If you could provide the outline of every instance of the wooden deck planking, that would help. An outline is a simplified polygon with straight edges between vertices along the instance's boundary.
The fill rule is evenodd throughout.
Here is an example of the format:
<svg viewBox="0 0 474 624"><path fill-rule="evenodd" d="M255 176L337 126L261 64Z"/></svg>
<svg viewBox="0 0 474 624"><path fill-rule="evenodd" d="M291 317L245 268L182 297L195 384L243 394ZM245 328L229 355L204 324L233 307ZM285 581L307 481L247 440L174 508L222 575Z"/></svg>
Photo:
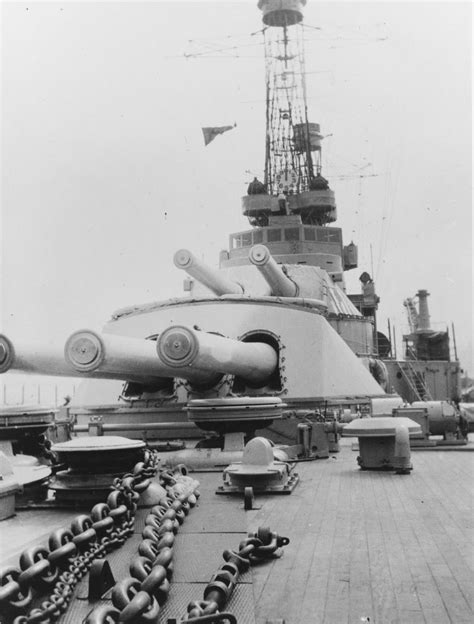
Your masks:
<svg viewBox="0 0 474 624"><path fill-rule="evenodd" d="M244 513L240 498L238 511L249 531L263 525L291 539L282 557L253 568L252 575L257 624L265 624L268 619L284 618L290 624L356 624L368 621L372 624L466 624L474 621L473 602L474 570L472 494L472 473L474 454L454 451L412 452L414 471L409 475L396 475L391 472L359 471L354 453L345 445L337 458L297 464L301 481L291 496L257 496L256 503L262 508ZM220 531L226 533L225 514L235 515L237 499L231 498L233 505L224 505L225 497L214 497L215 486L220 480L217 475L202 476L203 498L193 514L217 514L224 523ZM15 532L17 519L4 523ZM61 526L70 524L62 519Z"/></svg>
<svg viewBox="0 0 474 624"><path fill-rule="evenodd" d="M471 607L465 600L458 583L456 579L453 575L448 565L444 564L436 564L429 567L437 585L438 590L446 609L453 624L471 624L474 620L474 614Z"/></svg>
<svg viewBox="0 0 474 624"><path fill-rule="evenodd" d="M438 557L433 565L435 570L441 570L444 563L449 569L451 577L455 582L450 591L450 602L454 604L461 604L465 599L467 608L472 610L473 599L472 588L472 571L473 543L469 531L465 530L459 536L458 531L453 531L452 517L457 513L458 517L463 516L466 521L466 527L473 524L472 513L464 516L465 512L464 506L467 500L459 498L460 508L456 510L455 504L456 500L446 502L446 498L442 496L435 500L433 495L429 501L420 504L425 494L415 491L416 481L411 481L407 485L411 491L411 496L404 499L403 503L405 507L422 507L422 527L419 533L420 539L426 540L428 534L431 539L431 549L438 551ZM429 482L433 477L428 471L420 473L419 478ZM452 466L456 464L456 453L448 453ZM453 475L449 470L449 480ZM429 553L432 561L433 553ZM442 470L446 470L445 464Z"/></svg>
<svg viewBox="0 0 474 624"><path fill-rule="evenodd" d="M456 460L460 454L455 452L446 453L438 459L439 463L435 474L428 466L426 462L422 463L418 472L422 475L424 486L420 493L420 499L435 502L441 506L446 519L446 524L453 533L457 530L459 539L467 537L465 532L472 523L472 502L471 495L467 488L474 475L474 461L470 459L473 455L469 454L469 461L464 463L472 465L472 471L470 477L465 477L458 469ZM439 478L440 471L450 477L443 479ZM435 515L440 518L440 511Z"/></svg>
<svg viewBox="0 0 474 624"><path fill-rule="evenodd" d="M470 505L464 486L450 488L450 479L469 473L467 454L456 460L457 452L440 452L445 456L441 462L436 453L414 454L415 470L409 475L358 470L355 455L346 446L337 459L298 465L302 481L291 497L266 498L261 511L249 513L253 523L266 524L288 536L292 541L281 558L261 573L254 570L255 594L257 605L257 623L262 624L269 618L284 618L293 623L337 624L358 622L414 624L418 623L441 624L474 621L472 610L472 571L468 561L473 546L468 540L471 517L462 518Z"/></svg>
<svg viewBox="0 0 474 624"><path fill-rule="evenodd" d="M449 530L451 525L442 516L443 507L440 505L438 511L439 515L437 519L431 508L431 517L425 524L425 530L429 531L436 542L436 546L442 555L444 561L449 568L468 604L472 604L473 599L472 580L472 539L460 539Z"/></svg>
<svg viewBox="0 0 474 624"><path fill-rule="evenodd" d="M374 621L374 606L372 596L372 591L367 591L371 586L369 552L367 547L366 518L366 511L364 507L364 513L360 513L361 501L361 479L362 475L360 471L352 480L352 485L350 492L351 531L350 538L350 570L349 593L350 597L349 610L349 622L360 622L366 620Z"/></svg>
<svg viewBox="0 0 474 624"><path fill-rule="evenodd" d="M347 504L350 500L351 483L349 479L339 479L334 538L329 563L327 593L325 602L324 617L323 622L328 623L337 621L342 623L348 622L349 615L350 595L349 589L350 577L351 531L351 505Z"/></svg>
<svg viewBox="0 0 474 624"><path fill-rule="evenodd" d="M442 491L446 501L450 501L454 504L456 509L468 511L471 498L470 486L474 471L474 454L458 452L454 451L448 452L439 451L436 455L437 471L427 471L423 473L425 480L439 486L440 490L436 486L435 491ZM430 465L427 458L422 455L419 457L424 459L424 463L420 468ZM444 478L440 479L438 474L443 474Z"/></svg>
<svg viewBox="0 0 474 624"><path fill-rule="evenodd" d="M257 607L257 614L261 615L262 621L270 617L285 617L290 621L303 621L322 622L327 591L329 562L333 548L332 543L334 533L336 529L335 523L338 505L339 478L327 471L330 465L326 462L317 462L318 471L308 470L309 464L300 464L298 468L302 478L298 495L294 493L291 497L291 505L288 497L276 497L272 499L271 512L267 514L266 503L261 512L252 513L251 526L255 528L256 523L267 525L281 534L290 536L291 543L285 549L284 556L271 565L254 568L255 595Z"/></svg>
<svg viewBox="0 0 474 624"><path fill-rule="evenodd" d="M321 563L317 557L315 536L324 535L326 530L326 519L322 510L325 509L325 504L331 488L324 470L317 474L306 472L302 477L302 483L306 484L293 520L292 530L287 530L286 534L290 535L295 531L302 539L295 540L291 537L290 545L285 550L291 549L292 559L285 586L286 595L284 616L291 621L299 621L301 611L306 608L311 612L310 619L315 622L322 621L317 619L316 612L319 609L321 619L324 605L322 601L325 594L324 590L318 600L318 591L325 577L320 577L312 571L321 567ZM272 572L279 574L278 562ZM288 508L286 501L282 499L281 504Z"/></svg>
<svg viewBox="0 0 474 624"><path fill-rule="evenodd" d="M321 624L324 620L329 581L329 568L336 530L337 506L339 498L339 480L332 470L331 463L324 462L325 465L320 467L324 470L324 478L315 494L312 506L307 509L307 522L313 523L317 517L320 529L318 533L313 532L312 560L309 575L303 581L305 590L298 611L299 616L294 622L313 622L317 624ZM310 467L307 463L304 467L306 474L310 474Z"/></svg>
<svg viewBox="0 0 474 624"><path fill-rule="evenodd" d="M399 486L405 487L407 483L402 481L410 478L409 476L390 474L390 480L386 480L382 483L385 493L391 521L386 523L385 530L385 537L388 548L390 566L394 591L398 609L400 622L421 622L425 621L420 601L416 591L416 586L405 550L412 548L416 540L416 536L410 529L410 525L406 518L407 511L403 504L405 496L404 492L399 490Z"/></svg>
<svg viewBox="0 0 474 624"><path fill-rule="evenodd" d="M424 560L423 555L417 544L416 536L413 532L412 539L408 541L404 548L404 553L409 565L417 596L421 606L425 621L430 624L446 624L451 621L446 610L444 603L440 595L435 581L432 575L429 567Z"/></svg>
<svg viewBox="0 0 474 624"><path fill-rule="evenodd" d="M420 543L420 536L426 531L424 518L415 514L413 499L420 496L420 474L417 479L410 480L416 473L412 473L407 482L405 477L395 477L393 484L397 491L398 505L402 516L397 519L398 529L401 539L403 554L408 564L415 591L427 623L440 623L451 622L441 597ZM410 492L410 497L406 496L404 492ZM425 513L428 508L422 508Z"/></svg>
<svg viewBox="0 0 474 624"><path fill-rule="evenodd" d="M427 480L433 479L433 466L413 473L408 480L395 479L393 483L396 494L390 493L390 501L393 507L393 517L398 519L398 526L410 525L413 533L421 547L421 555L426 562L435 585L430 599L436 600L436 594L440 597L452 622L463 621L472 621L473 613L465 594L470 592L472 577L467 566L463 565L460 551L445 530L445 526L452 526L449 522L453 513L463 513L450 504L451 514L446 517L446 505L444 496L439 494L435 501L434 496L426 505ZM409 544L405 544L405 553L415 547L412 539ZM426 620L430 622L433 618L433 611L430 607L430 614L425 614ZM436 481L440 482L440 473ZM398 509L403 513L399 517ZM441 493L446 488L440 487ZM446 468L443 464L443 475ZM438 468L444 463L440 462ZM444 517L445 522L440 521Z"/></svg>
<svg viewBox="0 0 474 624"><path fill-rule="evenodd" d="M282 557L264 565L253 568L254 594L257 610L262 609L266 612L271 612L273 606L278 603L293 602L288 594L290 587L289 579L292 577L293 557ZM296 497L293 505L289 506L284 504L283 500L287 496L261 497L256 498L256 505L263 503L262 511L248 513L248 528L253 531L259 526L268 526L274 531L281 535L288 536L296 522L297 515L304 502L300 493ZM290 543L285 550L298 548L297 544Z"/></svg>
<svg viewBox="0 0 474 624"><path fill-rule="evenodd" d="M470 495L466 495L463 489L456 489L455 484L442 487L440 497L438 488L439 482L429 474L426 481L431 494L431 503L439 505L437 516L442 521L445 528L454 539L461 543L467 540L471 540L473 532L473 516L472 499ZM474 469L471 478L471 482L474 476ZM449 466L445 471L449 474Z"/></svg>
<svg viewBox="0 0 474 624"><path fill-rule="evenodd" d="M400 621L395 588L394 590L390 560L391 553L390 549L391 541L389 533L395 527L391 509L384 490L383 477L388 476L381 473L374 473L364 472L361 476L363 480L362 497L366 521L365 526L371 578L371 589L374 605L374 623L394 623Z"/></svg>

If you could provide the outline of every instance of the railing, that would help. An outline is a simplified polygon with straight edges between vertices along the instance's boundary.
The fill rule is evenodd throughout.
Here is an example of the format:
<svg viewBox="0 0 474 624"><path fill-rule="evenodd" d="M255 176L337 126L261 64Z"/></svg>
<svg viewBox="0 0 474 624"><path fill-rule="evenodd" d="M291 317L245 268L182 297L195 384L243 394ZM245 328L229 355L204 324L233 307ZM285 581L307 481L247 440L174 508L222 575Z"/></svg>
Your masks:
<svg viewBox="0 0 474 624"><path fill-rule="evenodd" d="M73 397L76 390L76 385L72 383L20 383L8 382L1 385L0 406L30 405L33 404L55 406L63 405L66 401L66 397Z"/></svg>

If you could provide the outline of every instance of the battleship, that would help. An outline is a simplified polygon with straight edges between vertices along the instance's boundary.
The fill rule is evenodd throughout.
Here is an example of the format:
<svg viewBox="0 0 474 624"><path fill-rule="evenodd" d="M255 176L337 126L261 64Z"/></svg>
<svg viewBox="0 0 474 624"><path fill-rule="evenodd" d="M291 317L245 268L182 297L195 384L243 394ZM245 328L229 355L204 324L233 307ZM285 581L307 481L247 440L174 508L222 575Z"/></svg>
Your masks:
<svg viewBox="0 0 474 624"><path fill-rule="evenodd" d="M81 327L56 346L0 334L0 373L15 372L80 379L75 395L61 407L5 406L0 410L2 568L0 572L0 619L4 624L146 622L238 622L242 624L471 622L473 618L472 576L472 414L461 402L461 369L453 331L432 328L427 289L404 301L410 330L403 338L404 357L398 357L391 327L383 333L376 319L380 301L372 272L359 265L357 244L345 241L337 220L336 196L323 169L323 131L308 113L303 28L306 0L259 0L265 62L265 132L263 177L252 176L240 208L250 227L230 234L228 249L219 252L218 269L200 259L198 251L178 246L172 262L184 275L182 296L115 310L101 332ZM203 128L205 145L232 130L233 125ZM359 292L349 292L345 275L359 270Z"/></svg>

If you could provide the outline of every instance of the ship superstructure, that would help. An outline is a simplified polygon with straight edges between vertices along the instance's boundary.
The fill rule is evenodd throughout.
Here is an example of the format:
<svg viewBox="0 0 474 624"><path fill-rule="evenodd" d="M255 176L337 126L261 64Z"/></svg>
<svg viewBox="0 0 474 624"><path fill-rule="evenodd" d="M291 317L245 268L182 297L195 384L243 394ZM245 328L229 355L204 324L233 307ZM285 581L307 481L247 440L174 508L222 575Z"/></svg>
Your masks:
<svg viewBox="0 0 474 624"><path fill-rule="evenodd" d="M149 430L152 436L172 435L173 422L185 423L183 410L192 399L240 397L283 397L289 410L362 410L368 413L388 413L406 397L406 387L397 380L407 378L406 367L392 356L390 342L377 329L376 314L379 302L373 279L366 270L360 275L361 293L347 295L344 274L358 266L357 247L352 241L345 246L341 228L334 226L337 216L335 196L322 172L322 136L319 124L309 121L305 79L303 21L304 0L260 0L258 6L262 13L265 57L266 127L264 150L264 180L253 179L242 201L242 211L252 228L229 235L229 248L220 253L218 269L207 265L188 249L178 249L173 263L188 274L184 282L185 297L124 308L114 313L101 334L85 330L74 333L63 346L28 345L2 336L0 340L0 373L9 370L84 378L68 410L79 434L87 430L98 414L111 432L116 425L121 431L131 417L135 419L134 431ZM418 394L412 398L443 398L437 392ZM459 367L448 368L455 377ZM429 334L417 332L419 340Z"/></svg>
<svg viewBox="0 0 474 624"><path fill-rule="evenodd" d="M258 5L263 14L265 45L266 131L264 180L251 182L241 207L253 228L230 235L229 249L221 252L218 269L205 265L188 249L179 249L174 256L175 266L187 272L184 297L122 309L114 314L102 333L78 331L65 344L48 350L46 359L41 345L32 347L5 338L1 339L0 368L86 378L68 408L79 433L96 417L96 406L110 430L134 417L136 431L149 423L153 436L164 429L160 424L184 420L183 407L196 398L226 397L283 397L289 409L347 409L372 411L372 399L386 398L383 374L377 379L369 372L371 361L376 357L374 313L377 299L372 297L372 315L360 312L345 293L344 271L357 267L357 247L352 243L344 247L341 229L331 225L336 219L335 195L322 175L321 157L322 141L319 125L308 121L305 80L302 22L303 0L261 0Z"/></svg>

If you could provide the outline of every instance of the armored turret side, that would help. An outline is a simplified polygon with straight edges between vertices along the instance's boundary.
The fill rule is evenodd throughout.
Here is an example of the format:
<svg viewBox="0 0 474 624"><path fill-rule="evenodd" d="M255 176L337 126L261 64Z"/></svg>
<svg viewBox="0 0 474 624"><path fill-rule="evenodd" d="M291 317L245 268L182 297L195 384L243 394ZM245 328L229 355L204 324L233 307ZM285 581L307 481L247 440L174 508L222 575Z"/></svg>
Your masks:
<svg viewBox="0 0 474 624"><path fill-rule="evenodd" d="M239 393L250 394L282 394L288 404L313 403L331 398L379 396L384 392L345 342L333 329L319 309L275 298L250 298L229 296L218 299L201 299L160 306L154 310L131 314L109 323L105 328L105 335L140 337L161 336L171 324L192 328L196 336L211 337L215 334L238 341L263 343L271 346L277 355L277 369L270 379L265 376L242 375L237 368L227 368L232 374L226 376L212 391L222 396L240 387ZM187 402L190 392L198 392L199 388L191 381L187 384L178 384L178 402ZM182 376L177 368L176 379ZM214 335L216 345L220 339Z"/></svg>

